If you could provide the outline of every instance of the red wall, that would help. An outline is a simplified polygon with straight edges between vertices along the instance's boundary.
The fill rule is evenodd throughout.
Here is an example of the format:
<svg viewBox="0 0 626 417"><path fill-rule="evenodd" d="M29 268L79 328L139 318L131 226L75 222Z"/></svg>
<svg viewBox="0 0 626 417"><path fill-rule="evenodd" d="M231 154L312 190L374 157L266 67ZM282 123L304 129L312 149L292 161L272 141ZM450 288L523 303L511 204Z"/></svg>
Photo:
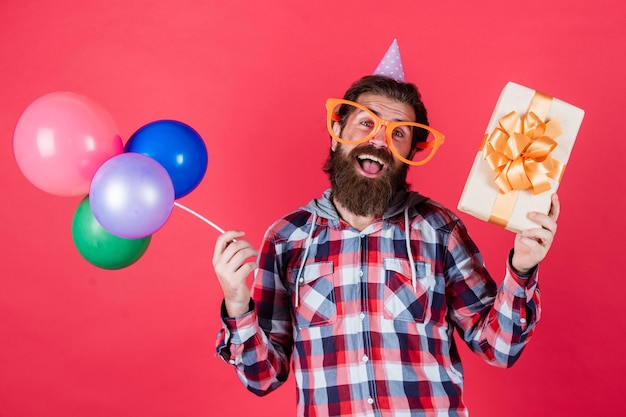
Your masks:
<svg viewBox="0 0 626 417"><path fill-rule="evenodd" d="M510 2L474 2L454 0L401 0L390 2L358 0L299 2L280 0L257 2L193 1L159 2L151 1L3 0L0 4L0 214L0 417L92 416L149 416L294 415L294 381L266 398L256 398L241 386L234 372L214 356L214 338L218 327L219 289L210 264L216 231L176 207L166 225L154 235L149 250L136 264L118 271L105 271L88 264L78 253L71 238L71 218L81 198L52 196L36 188L23 177L13 157L12 134L20 114L32 100L52 91L73 91L90 97L104 105L117 121L124 140L145 123L164 118L180 120L194 127L204 137L209 153L208 171L199 187L180 201L223 227L246 230L251 241L260 243L264 230L275 218L319 195L328 183L320 168L328 151L324 106L326 97L340 96L351 81L372 71L394 37L399 41L407 79L420 85L434 127L446 133L447 142L428 166L410 169L412 187L454 209L498 95L508 80L527 85L585 109L586 115L559 192L563 206L556 243L540 270L545 313L534 338L518 365L507 371L488 367L464 349L467 401L474 416L600 416L621 414L622 377L626 368L622 295L625 291L623 244L618 234L624 231L623 118L625 87L626 6L620 0L569 0ZM461 214L495 276L500 277L513 234Z"/></svg>

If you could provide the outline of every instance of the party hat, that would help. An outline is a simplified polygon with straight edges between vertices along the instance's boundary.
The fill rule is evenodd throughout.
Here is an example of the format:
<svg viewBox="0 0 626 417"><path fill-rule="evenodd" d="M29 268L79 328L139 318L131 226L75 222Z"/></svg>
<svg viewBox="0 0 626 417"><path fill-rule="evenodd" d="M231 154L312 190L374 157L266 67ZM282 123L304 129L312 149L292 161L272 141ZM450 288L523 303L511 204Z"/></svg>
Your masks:
<svg viewBox="0 0 626 417"><path fill-rule="evenodd" d="M379 75L388 77L400 82L405 82L404 71L402 65L398 43L395 38L372 75Z"/></svg>

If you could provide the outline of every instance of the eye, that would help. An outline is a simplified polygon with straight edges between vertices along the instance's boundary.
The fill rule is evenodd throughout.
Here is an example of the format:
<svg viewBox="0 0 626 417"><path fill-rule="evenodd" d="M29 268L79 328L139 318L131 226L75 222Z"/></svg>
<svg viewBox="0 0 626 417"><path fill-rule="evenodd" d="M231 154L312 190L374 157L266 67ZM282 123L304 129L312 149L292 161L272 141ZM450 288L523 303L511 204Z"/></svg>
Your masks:
<svg viewBox="0 0 626 417"><path fill-rule="evenodd" d="M370 130L375 127L376 123L372 116L366 113L366 112L362 112L358 114L354 117L353 123L360 129L366 130Z"/></svg>
<svg viewBox="0 0 626 417"><path fill-rule="evenodd" d="M402 125L397 127L393 130L392 135L394 140L403 141L403 142L411 139L411 128L408 126L404 126Z"/></svg>

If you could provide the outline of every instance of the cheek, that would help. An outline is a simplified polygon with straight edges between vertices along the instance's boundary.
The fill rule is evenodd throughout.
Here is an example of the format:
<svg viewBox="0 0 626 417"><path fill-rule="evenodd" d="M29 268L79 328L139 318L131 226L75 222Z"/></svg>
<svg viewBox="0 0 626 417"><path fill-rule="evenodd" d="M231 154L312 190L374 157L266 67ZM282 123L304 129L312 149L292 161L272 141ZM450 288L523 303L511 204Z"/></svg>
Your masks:
<svg viewBox="0 0 626 417"><path fill-rule="evenodd" d="M400 160L394 155L393 158L393 164L394 164L392 168L393 171L397 171L401 169L405 164L404 162Z"/></svg>
<svg viewBox="0 0 626 417"><path fill-rule="evenodd" d="M333 150L340 155L341 155L345 158L351 158L352 156L356 157L356 155L351 155L351 152L355 150L358 146L359 145L347 145L343 143L335 142L336 146Z"/></svg>
<svg viewBox="0 0 626 417"><path fill-rule="evenodd" d="M408 159L411 159L413 155L413 150L410 141L409 143L403 144L395 144L395 149L399 154ZM394 154L394 159L398 159L397 158ZM401 163L403 163L400 161L396 161Z"/></svg>

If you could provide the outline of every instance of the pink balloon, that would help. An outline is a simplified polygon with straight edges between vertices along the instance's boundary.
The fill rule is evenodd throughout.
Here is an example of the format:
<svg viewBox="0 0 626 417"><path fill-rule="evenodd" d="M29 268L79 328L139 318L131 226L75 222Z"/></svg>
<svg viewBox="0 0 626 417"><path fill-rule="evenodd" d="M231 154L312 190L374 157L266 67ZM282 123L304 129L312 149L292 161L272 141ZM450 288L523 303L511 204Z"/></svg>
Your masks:
<svg viewBox="0 0 626 417"><path fill-rule="evenodd" d="M15 158L20 169L27 179L38 188L49 193L61 196L75 196L88 194L91 181L98 168L108 159L123 152L123 145L116 123L106 109L92 99L70 92L54 92L38 98L27 107L20 117L15 128L13 141Z"/></svg>

